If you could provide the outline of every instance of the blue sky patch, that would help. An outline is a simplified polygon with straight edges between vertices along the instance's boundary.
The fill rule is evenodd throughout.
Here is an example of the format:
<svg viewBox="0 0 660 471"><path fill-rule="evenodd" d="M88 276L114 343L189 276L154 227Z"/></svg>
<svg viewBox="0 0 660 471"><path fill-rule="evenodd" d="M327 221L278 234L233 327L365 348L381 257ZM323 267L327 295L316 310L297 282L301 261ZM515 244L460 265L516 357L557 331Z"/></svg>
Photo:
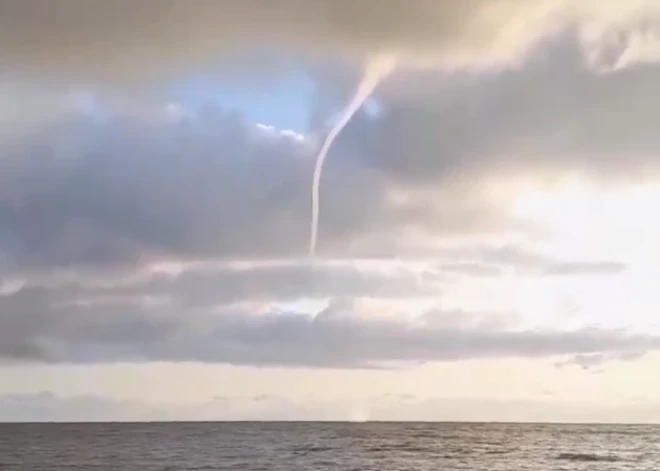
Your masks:
<svg viewBox="0 0 660 471"><path fill-rule="evenodd" d="M187 107L197 109L213 102L228 111L238 111L250 122L270 125L280 129L289 129L301 133L307 131L311 109L311 105L314 89L314 82L301 72L284 78L276 79L260 84L252 83L248 85L235 82L229 82L213 77L200 76L176 85L173 90L174 99Z"/></svg>

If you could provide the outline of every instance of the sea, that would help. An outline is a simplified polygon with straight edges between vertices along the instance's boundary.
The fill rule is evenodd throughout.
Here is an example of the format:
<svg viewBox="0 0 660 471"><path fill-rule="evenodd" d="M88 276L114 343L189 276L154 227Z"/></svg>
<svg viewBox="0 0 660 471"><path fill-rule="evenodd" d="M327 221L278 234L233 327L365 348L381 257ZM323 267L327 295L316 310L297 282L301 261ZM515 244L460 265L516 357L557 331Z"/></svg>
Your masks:
<svg viewBox="0 0 660 471"><path fill-rule="evenodd" d="M495 471L588 471L613 470L660 471L660 427L637 425L582 425L435 423L270 423L171 423L22 424L0 424L0 470L153 471L203 470L270 471L308 471L315 470L368 471L447 471L462 470Z"/></svg>

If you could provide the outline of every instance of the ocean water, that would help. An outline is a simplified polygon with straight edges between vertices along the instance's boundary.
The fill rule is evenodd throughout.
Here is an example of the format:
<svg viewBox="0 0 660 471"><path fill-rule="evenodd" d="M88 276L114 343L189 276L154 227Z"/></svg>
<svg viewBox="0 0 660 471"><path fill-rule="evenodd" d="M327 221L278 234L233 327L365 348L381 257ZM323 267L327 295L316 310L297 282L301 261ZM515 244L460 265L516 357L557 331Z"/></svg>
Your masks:
<svg viewBox="0 0 660 471"><path fill-rule="evenodd" d="M294 471L327 470L357 471L361 470L394 471L404 470L427 471L481 470L486 471L533 471L613 470L660 471L660 427L650 426L409 423L151 423L147 424L0 424L0 470L90 470L172 471L179 470Z"/></svg>

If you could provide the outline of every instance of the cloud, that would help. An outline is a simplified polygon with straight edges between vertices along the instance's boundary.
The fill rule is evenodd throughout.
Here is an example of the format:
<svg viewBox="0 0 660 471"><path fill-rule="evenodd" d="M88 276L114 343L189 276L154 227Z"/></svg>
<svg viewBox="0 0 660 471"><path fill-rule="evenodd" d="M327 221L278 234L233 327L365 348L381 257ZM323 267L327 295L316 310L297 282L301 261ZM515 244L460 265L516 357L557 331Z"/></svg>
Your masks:
<svg viewBox="0 0 660 471"><path fill-rule="evenodd" d="M173 298L187 306L249 302L290 302L305 297L319 299L338 297L354 297L375 296L385 299L400 299L414 297L437 296L442 288L442 275L433 280L425 279L420 271L402 266L382 269L361 267L355 263L318 264L312 265L305 262L290 262L240 267L212 266L186 269L178 275L157 274L135 283L97 287L79 286L68 292L93 299L105 296L109 299L140 296Z"/></svg>
<svg viewBox="0 0 660 471"><path fill-rule="evenodd" d="M23 288L15 293L0 297L0 356L12 360L60 363L134 361L191 361L266 366L303 366L345 368L371 368L432 361L453 361L478 358L535 357L554 357L567 355L622 354L656 350L660 347L660 337L621 330L590 327L570 330L524 327L497 313L431 310L420 316L387 308L387 303L366 302L355 299L338 300L319 313L292 312L244 305L218 305L210 300L191 306L173 295L167 302L153 302L139 297L80 303L74 298L67 301L42 288Z"/></svg>
<svg viewBox="0 0 660 471"><path fill-rule="evenodd" d="M230 253L237 257L282 255L298 252L305 245L308 205L305 184L309 168L307 143L295 136L249 125L219 110L207 109L204 116L192 122L147 119L135 116L115 117L100 123L81 115L61 119L55 126L41 130L0 161L7 183L2 189L0 246L9 267L91 264L101 265L126 263L140 257L155 258L174 252L193 258L213 253Z"/></svg>
<svg viewBox="0 0 660 471"><path fill-rule="evenodd" d="M475 277L489 277L495 279L507 273L530 277L615 276L624 273L627 267L620 263L598 261L568 262L515 246L469 246L439 253L440 262L413 263L381 260L338 260L310 265L307 261L251 262L213 262L186 264L155 265L144 267L138 271L120 271L115 275L101 271L94 278L85 273L56 272L30 276L7 283L5 288L8 293L22 287L42 287L50 289L59 299L66 300L110 302L123 299L174 299L187 306L252 302L292 302L304 297L313 299L367 297L396 300L437 297L457 282Z"/></svg>
<svg viewBox="0 0 660 471"><path fill-rule="evenodd" d="M438 255L444 255L448 261L439 265L438 270L476 276L500 276L506 272L530 275L543 276L616 275L625 272L628 268L625 263L602 260L567 260L543 252L532 247L519 244L466 244L460 246L438 251Z"/></svg>
<svg viewBox="0 0 660 471"><path fill-rule="evenodd" d="M115 276L102 271L93 278L84 273L57 272L16 280L3 286L5 296L25 290L41 293L58 303L111 303L129 300L151 300L155 302L175 301L178 305L193 308L200 306L254 303L285 303L298 301L302 298L321 300L329 298L376 297L382 299L398 300L419 297L436 297L441 291L444 284L450 280L450 273L399 264L373 262L375 267L363 262L351 261L310 264L305 261L287 261L263 263L207 263L158 265L144 268L136 272L129 270L116 272Z"/></svg>
<svg viewBox="0 0 660 471"><path fill-rule="evenodd" d="M529 229L510 215L514 179L550 179L577 171L620 181L630 176L654 175L654 150L660 143L653 128L659 106L653 98L658 75L657 65L644 64L608 73L595 72L581 57L583 38L576 32L564 32L536 44L527 60L510 69L478 73L462 71L403 72L382 92L382 111L376 117L360 113L340 139L324 176L320 255L334 257L436 257L442 241L464 236L499 237L529 234ZM303 256L309 229L309 183L317 139L244 122L241 117L210 106L194 114L181 105L159 106L123 114L82 105L55 85L58 113L19 139L10 131L0 159L0 273L20 273L54 267L75 269L135 265L168 258L274 259ZM277 2L278 16L269 2L254 3L254 11L232 1L171 5L170 15L160 15L163 3L147 3L137 11L127 3L71 2L58 3L58 8L74 10L43 30L62 28L81 17L109 21L105 28L73 28L49 42L22 42L57 47L57 39L75 35L110 34L119 23L129 29L119 40L133 41L132 31L152 12L152 20L142 36L148 40L162 22L244 21L255 26L268 17L262 34L279 36L279 22L300 21L307 16L337 19L324 27L345 33L347 41L362 30L365 51L388 37L412 48L418 34L430 36L421 43L432 45L437 24L424 33L415 23L433 18L433 12L457 12L452 24L463 31L455 19L482 21L480 7L505 20L509 11L542 11L542 2L423 1L378 3L373 31L361 22L367 10L349 16L343 9L362 8L343 2ZM579 17L626 22L652 3L632 2L630 7L606 7L597 2L585 2ZM27 22L22 34L35 35L42 30L34 27L52 6L44 1L40 8L27 8L28 3L4 2L0 8L10 8L0 21L14 16L13 25ZM580 266L567 259L552 267L536 261L534 269L548 272L615 272L623 268L614 261ZM88 47L114 48L112 41L98 37ZM26 49L18 56L44 59L48 54ZM309 28L331 43L334 36L320 28ZM400 22L402 27L380 31L380 25ZM489 193L493 184L505 188L502 195ZM627 43L621 40L615 55L622 55ZM210 15L215 8L237 15ZM298 34L288 22L283 34ZM293 5L300 7L293 15L285 15ZM318 93L331 96L330 89Z"/></svg>
<svg viewBox="0 0 660 471"><path fill-rule="evenodd" d="M657 63L609 73L595 73L580 55L578 38L571 34L563 34L540 43L521 67L490 73L477 74L458 71L447 73L430 72L404 76L392 82L382 93L383 107L378 119L364 119L347 127L343 139L359 147L368 164L386 172L402 184L425 183L432 188L475 186L492 184L494 176L535 178L542 182L552 182L568 174L579 174L609 183L626 184L631 180L659 175L654 153L660 144L651 124L658 118L658 103L653 90L660 74Z"/></svg>
<svg viewBox="0 0 660 471"><path fill-rule="evenodd" d="M318 314L271 308L267 303L290 302L304 298L378 298L399 302L407 297L434 296L458 277L496 276L513 271L533 276L616 275L626 270L627 264L614 260L578 260L499 240L527 230L511 218L509 195L489 194L491 182L513 189L516 177L558 176L578 170L615 179L654 168L653 151L659 143L652 128L657 108L652 87L658 77L657 66L647 64L601 73L583 61L580 35L569 33L540 42L528 60L511 69L478 73L430 71L402 87L407 71L390 83L381 96L382 111L375 116L360 113L340 141L324 177L321 255L340 258L394 256L426 266L422 269L363 270L356 264L306 266L298 260L306 251L309 225L309 185L317 138L248 122L213 105L194 112L177 103L126 112L66 105L53 119L30 130L29 139L10 133L0 159L0 356L13 361L80 362L191 360L240 364L341 367L379 367L393 363L511 356L605 358L658 347L656 336L592 328L567 331L513 327L486 313L437 312L435 317L450 321L411 320L405 311L395 319L350 303ZM129 282L111 279L163 262L186 267L180 276L161 275ZM27 284L15 293L11 282ZM104 282L95 287L85 276Z"/></svg>
<svg viewBox="0 0 660 471"><path fill-rule="evenodd" d="M360 2L325 0L281 0L270 2L234 0L184 2L148 0L137 6L129 0L84 2L80 0L66 0L55 3L40 0L7 0L0 5L0 64L3 68L40 74L58 73L76 77L152 77L173 70L207 64L228 52L253 47L280 47L316 53L322 50L359 57L383 51L397 53L403 57L435 61L441 57L462 61L476 57L506 57L518 53L541 35L558 27L577 24L584 28L626 27L659 12L655 2L638 0L615 6L596 1L581 2L578 6L568 0L365 0Z"/></svg>
<svg viewBox="0 0 660 471"><path fill-rule="evenodd" d="M198 112L173 115L165 105L127 114L102 115L76 110L61 114L54 123L34 129L29 140L19 140L4 148L0 162L0 273L25 273L51 268L92 269L149 263L165 259L201 260L206 258L264 260L302 257L309 234L310 202L309 187L317 139L247 122L240 116L210 105ZM394 111L369 123L389 147L371 148L355 132L340 144L325 173L322 188L324 205L320 231L320 255L335 257L440 257L443 238L526 234L529 230L512 217L508 198L490 197L487 182L478 176L497 172L495 162L507 163L497 155L473 153L469 147L483 140L484 150L490 141L489 131L477 129L457 148L456 162L474 174L474 178L452 178L443 172L450 163L435 151L451 152L451 143L430 140L432 126L422 126L425 108L415 108L405 117ZM555 266L541 260L527 263L548 271L580 271L574 260L557 261ZM449 119L441 104L433 104L441 133L449 133L439 125ZM620 266L583 266L581 271L616 271ZM535 160L519 162L519 171L534 172ZM434 184L431 190L419 184L420 180ZM559 166L551 157L545 163ZM594 87L601 79L592 76Z"/></svg>
<svg viewBox="0 0 660 471"><path fill-rule="evenodd" d="M3 184L0 191L0 272L40 270L45 267L98 267L142 263L174 257L184 259L267 259L303 256L308 235L310 211L309 188L316 142L313 138L247 123L239 116L211 106L188 118L171 117L165 108L148 108L149 114L110 115L102 120L81 112L62 115L54 124L33 130L31 138L6 147L0 162ZM447 232L469 231L474 224L472 211L454 205L461 195L436 208L425 206L401 209L390 201L388 179L364 166L348 152L347 157L335 161L327 168L323 185L324 215L320 230L320 253L346 257L352 255L392 255L401 249L407 227L442 223ZM477 224L487 228L503 217L480 201L469 201L480 211L491 215Z"/></svg>

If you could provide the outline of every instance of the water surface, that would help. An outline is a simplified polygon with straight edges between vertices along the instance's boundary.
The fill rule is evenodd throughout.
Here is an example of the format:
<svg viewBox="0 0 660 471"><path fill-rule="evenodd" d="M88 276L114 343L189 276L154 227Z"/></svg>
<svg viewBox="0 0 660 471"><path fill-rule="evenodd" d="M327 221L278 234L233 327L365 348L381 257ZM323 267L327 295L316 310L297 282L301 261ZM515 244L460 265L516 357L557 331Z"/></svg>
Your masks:
<svg viewBox="0 0 660 471"><path fill-rule="evenodd" d="M0 424L0 470L166 471L186 470L287 471L357 471L361 470L396 471L402 470L429 471L481 470L486 471L660 471L660 426L499 424L401 423L149 423L144 424Z"/></svg>

